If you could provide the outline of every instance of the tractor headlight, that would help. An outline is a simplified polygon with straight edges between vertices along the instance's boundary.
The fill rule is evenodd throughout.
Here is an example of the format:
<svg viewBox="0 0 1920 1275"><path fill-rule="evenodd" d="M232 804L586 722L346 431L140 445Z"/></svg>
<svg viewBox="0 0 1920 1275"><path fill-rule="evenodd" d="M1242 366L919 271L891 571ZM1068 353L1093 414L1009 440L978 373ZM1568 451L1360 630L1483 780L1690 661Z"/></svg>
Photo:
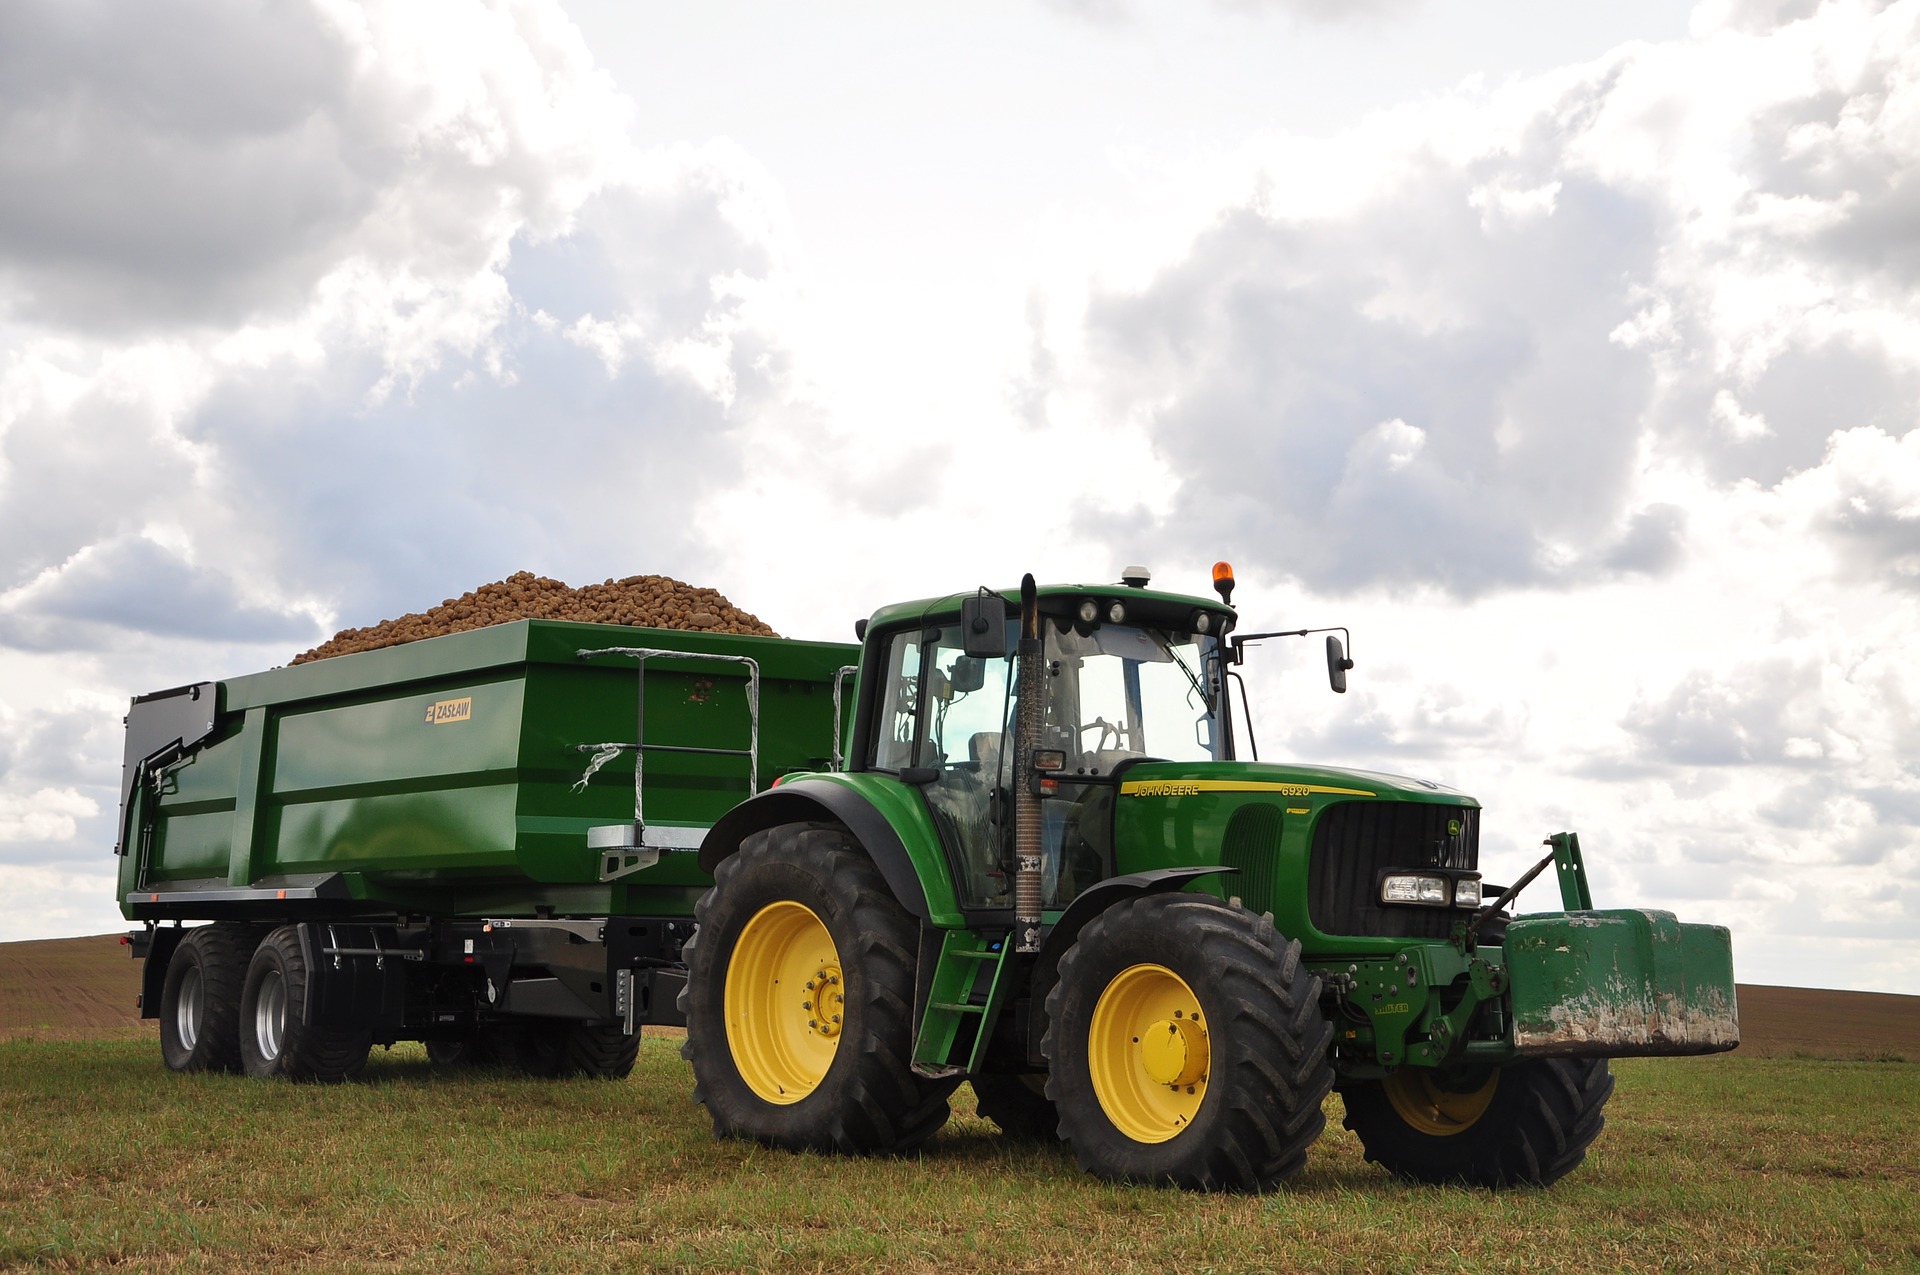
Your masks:
<svg viewBox="0 0 1920 1275"><path fill-rule="evenodd" d="M1100 614L1098 603L1090 598L1082 601L1079 605L1077 612L1078 618L1082 623L1090 625L1096 623Z"/></svg>
<svg viewBox="0 0 1920 1275"><path fill-rule="evenodd" d="M1392 873L1381 878L1380 899L1382 903L1411 904L1433 906L1448 906L1451 885L1446 876L1409 873Z"/></svg>
<svg viewBox="0 0 1920 1275"><path fill-rule="evenodd" d="M1481 883L1477 877L1462 877L1455 881L1453 902L1456 907L1469 908L1477 908L1482 902Z"/></svg>

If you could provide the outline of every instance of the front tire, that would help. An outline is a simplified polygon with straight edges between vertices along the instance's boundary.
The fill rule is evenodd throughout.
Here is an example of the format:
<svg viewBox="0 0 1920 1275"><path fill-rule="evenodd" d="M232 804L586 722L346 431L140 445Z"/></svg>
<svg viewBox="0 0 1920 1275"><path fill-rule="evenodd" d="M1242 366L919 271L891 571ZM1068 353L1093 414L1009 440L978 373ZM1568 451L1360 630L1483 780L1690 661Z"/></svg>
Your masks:
<svg viewBox="0 0 1920 1275"><path fill-rule="evenodd" d="M1064 957L1047 1004L1048 1028L1042 1046L1052 1065L1046 1092L1058 1109L1061 1136L1072 1143L1082 1168L1106 1180L1177 1185L1188 1189L1262 1191L1297 1173L1325 1123L1320 1106L1334 1079L1327 1056L1332 1030L1318 1009L1319 981L1301 962L1300 946L1281 937L1269 919L1204 896L1158 893L1119 903L1088 924Z"/></svg>
<svg viewBox="0 0 1920 1275"><path fill-rule="evenodd" d="M843 828L792 823L751 836L715 872L715 885L696 905L697 934L687 945L687 1041L682 1051L696 1074L695 1100L707 1106L716 1135L752 1139L785 1149L869 1153L899 1153L921 1144L946 1122L952 1082L925 1081L910 1069L917 923L893 897L877 868Z"/></svg>
<svg viewBox="0 0 1920 1275"><path fill-rule="evenodd" d="M240 1072L242 1065L240 1046L240 1006L246 974L258 931L244 924L218 923L191 929L175 947L163 984L159 1017L163 1060L170 1070Z"/></svg>
<svg viewBox="0 0 1920 1275"><path fill-rule="evenodd" d="M247 1076L333 1083L357 1077L365 1066L371 1046L370 1029L330 1029L304 1023L312 979L297 926L288 924L272 931L253 953L240 1003L240 1047L243 1066Z"/></svg>
<svg viewBox="0 0 1920 1275"><path fill-rule="evenodd" d="M1367 1159L1406 1179L1429 1183L1459 1183L1487 1187L1551 1184L1577 1167L1604 1126L1603 1108L1614 1087L1606 1059L1547 1058L1530 1060L1482 1072L1446 1074L1404 1066L1384 1080L1352 1083L1341 1088L1347 1112L1344 1124L1360 1137Z"/></svg>

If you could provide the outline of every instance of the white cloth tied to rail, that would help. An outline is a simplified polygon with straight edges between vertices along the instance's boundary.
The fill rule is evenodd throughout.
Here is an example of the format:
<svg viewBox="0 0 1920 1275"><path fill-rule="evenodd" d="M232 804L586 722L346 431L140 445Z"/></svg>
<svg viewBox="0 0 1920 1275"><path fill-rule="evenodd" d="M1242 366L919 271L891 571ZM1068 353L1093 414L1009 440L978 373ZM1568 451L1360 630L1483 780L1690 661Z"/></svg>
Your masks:
<svg viewBox="0 0 1920 1275"><path fill-rule="evenodd" d="M578 793L585 789L594 775L608 763L633 746L619 743L603 743L595 745L577 745L578 751L596 750L582 776L572 787L572 791Z"/></svg>

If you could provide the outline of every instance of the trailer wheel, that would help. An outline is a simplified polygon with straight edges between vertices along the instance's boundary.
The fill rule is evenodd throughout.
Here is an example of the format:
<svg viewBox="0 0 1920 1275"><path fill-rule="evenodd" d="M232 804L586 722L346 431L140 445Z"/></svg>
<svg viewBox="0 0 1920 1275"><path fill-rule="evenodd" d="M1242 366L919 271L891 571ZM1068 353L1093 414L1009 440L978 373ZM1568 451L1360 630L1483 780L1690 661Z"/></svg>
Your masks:
<svg viewBox="0 0 1920 1275"><path fill-rule="evenodd" d="M705 1104L719 1136L750 1138L778 1147L860 1153L897 1152L916 1147L946 1122L952 1082L924 1081L910 1069L917 923L893 897L876 866L843 828L792 823L752 836L715 872L715 885L696 905L697 934L683 949L689 970L685 997L688 1037L682 1051L696 1073L695 1100Z"/></svg>
<svg viewBox="0 0 1920 1275"><path fill-rule="evenodd" d="M161 1048L166 1066L175 1071L240 1071L240 1004L245 977L258 932L252 927L236 923L217 923L190 930L176 947L166 972L159 1011Z"/></svg>
<svg viewBox="0 0 1920 1275"><path fill-rule="evenodd" d="M296 925L286 925L273 930L255 951L248 969L240 1004L240 1049L244 1070L249 1076L333 1083L358 1076L366 1064L371 1042L369 1029L343 1030L317 1027L304 1023L311 976Z"/></svg>
<svg viewBox="0 0 1920 1275"><path fill-rule="evenodd" d="M1346 1126L1359 1136L1367 1158L1401 1177L1428 1183L1460 1183L1488 1187L1551 1184L1578 1166L1604 1125L1603 1109L1614 1085L1605 1059L1548 1058L1524 1061L1503 1068L1451 1074L1404 1066L1383 1080L1350 1083L1342 1087Z"/></svg>
<svg viewBox="0 0 1920 1275"><path fill-rule="evenodd" d="M1082 1169L1108 1180L1176 1185L1192 1189L1261 1191L1298 1172L1325 1123L1320 1106L1334 1079L1327 1057L1332 1028L1318 1010L1319 979L1301 964L1299 944L1282 938L1269 919L1204 896L1158 893L1121 902L1087 924L1060 964L1058 981L1047 1002L1048 1028L1041 1046L1052 1064L1046 1093L1058 1107L1061 1136L1072 1143Z"/></svg>
<svg viewBox="0 0 1920 1275"><path fill-rule="evenodd" d="M474 1028L467 1036L450 1039L428 1040L424 1044L428 1061L437 1068L473 1068L505 1065L514 1061L513 1040L495 1027Z"/></svg>
<svg viewBox="0 0 1920 1275"><path fill-rule="evenodd" d="M526 1074L546 1078L561 1078L578 1075L599 1079L623 1080L631 1073L637 1058L640 1035L628 1036L620 1025L600 1025L563 1021L530 1022L514 1039L512 1057Z"/></svg>
<svg viewBox="0 0 1920 1275"><path fill-rule="evenodd" d="M1059 1115L1054 1103L1044 1095L1045 1077L1037 1074L990 1074L972 1076L970 1081L975 1093L978 1114L991 1121L1008 1137L1033 1140L1056 1140L1059 1135Z"/></svg>

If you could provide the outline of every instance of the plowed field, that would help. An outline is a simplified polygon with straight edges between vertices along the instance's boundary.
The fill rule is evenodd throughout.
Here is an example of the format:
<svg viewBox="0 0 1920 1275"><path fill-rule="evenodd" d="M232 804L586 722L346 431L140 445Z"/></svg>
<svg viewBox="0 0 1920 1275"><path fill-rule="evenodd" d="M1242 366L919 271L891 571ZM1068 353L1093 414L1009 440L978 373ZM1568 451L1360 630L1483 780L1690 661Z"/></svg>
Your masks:
<svg viewBox="0 0 1920 1275"><path fill-rule="evenodd" d="M131 960L116 935L0 944L0 1039L28 1035L46 1038L108 1037L155 1030L153 1023L140 1021L134 1001L140 990L140 963ZM1738 991L1743 1040L1740 1056L1920 1061L1920 997L1885 994L1740 984Z"/></svg>

